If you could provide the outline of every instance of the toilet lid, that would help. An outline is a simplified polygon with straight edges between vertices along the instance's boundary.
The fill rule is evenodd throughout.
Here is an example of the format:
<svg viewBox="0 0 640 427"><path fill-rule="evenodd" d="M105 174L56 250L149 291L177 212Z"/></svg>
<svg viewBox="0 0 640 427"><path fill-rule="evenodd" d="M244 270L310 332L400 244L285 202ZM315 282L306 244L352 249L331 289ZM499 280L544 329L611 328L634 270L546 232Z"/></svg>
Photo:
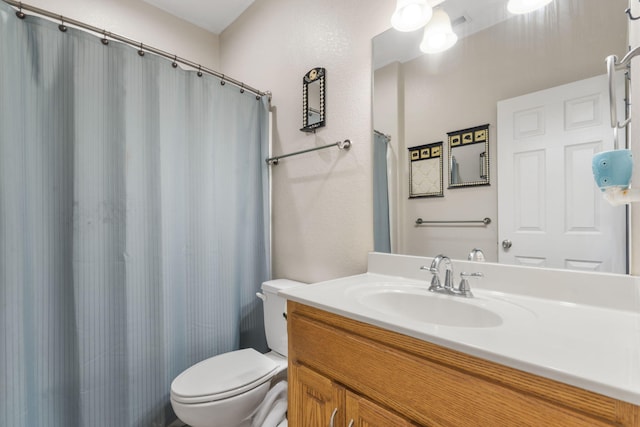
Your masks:
<svg viewBox="0 0 640 427"><path fill-rule="evenodd" d="M269 380L278 369L277 363L253 349L243 349L215 356L200 362L187 369L174 379L171 386L171 395L174 400L184 403L199 403L218 400L235 396L253 388Z"/></svg>

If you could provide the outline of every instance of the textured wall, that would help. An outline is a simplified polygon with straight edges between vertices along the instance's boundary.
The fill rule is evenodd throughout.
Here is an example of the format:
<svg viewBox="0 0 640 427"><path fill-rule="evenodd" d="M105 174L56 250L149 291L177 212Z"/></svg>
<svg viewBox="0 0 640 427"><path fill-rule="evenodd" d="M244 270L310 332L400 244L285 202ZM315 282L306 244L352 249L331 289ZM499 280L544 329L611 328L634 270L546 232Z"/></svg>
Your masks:
<svg viewBox="0 0 640 427"><path fill-rule="evenodd" d="M204 66L215 70L219 70L219 37L211 33L139 0L29 0L25 3L116 33L200 64Z"/></svg>
<svg viewBox="0 0 640 427"><path fill-rule="evenodd" d="M388 28L395 1L389 0L259 0L221 35L221 61L224 71L260 89L273 91L274 154L282 154L331 143L348 138L354 142L349 152L341 152L334 148L284 159L278 166L273 167L273 241L274 277L284 277L311 282L364 272L366 268L366 254L373 249L372 215L371 142L372 138L371 105L371 38ZM302 77L310 68L320 66L327 68L327 126L314 134L299 132L302 122L301 103Z"/></svg>

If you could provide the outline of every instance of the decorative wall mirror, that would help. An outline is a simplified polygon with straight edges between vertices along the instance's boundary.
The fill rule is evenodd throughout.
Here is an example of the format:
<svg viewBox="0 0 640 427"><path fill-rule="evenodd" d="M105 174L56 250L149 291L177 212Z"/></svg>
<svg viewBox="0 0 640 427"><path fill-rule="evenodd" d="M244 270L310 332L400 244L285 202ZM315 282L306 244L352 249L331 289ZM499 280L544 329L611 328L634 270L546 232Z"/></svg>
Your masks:
<svg viewBox="0 0 640 427"><path fill-rule="evenodd" d="M325 68L316 67L310 70L303 78L303 126L300 130L306 132L314 132L317 128L325 126L325 110L326 72Z"/></svg>
<svg viewBox="0 0 640 427"><path fill-rule="evenodd" d="M486 185L490 185L489 174L489 124L448 133L449 183L448 188L466 187L471 186Z"/></svg>
<svg viewBox="0 0 640 427"><path fill-rule="evenodd" d="M409 148L409 198L430 197L443 197L443 162L442 155L443 141L440 142Z"/></svg>

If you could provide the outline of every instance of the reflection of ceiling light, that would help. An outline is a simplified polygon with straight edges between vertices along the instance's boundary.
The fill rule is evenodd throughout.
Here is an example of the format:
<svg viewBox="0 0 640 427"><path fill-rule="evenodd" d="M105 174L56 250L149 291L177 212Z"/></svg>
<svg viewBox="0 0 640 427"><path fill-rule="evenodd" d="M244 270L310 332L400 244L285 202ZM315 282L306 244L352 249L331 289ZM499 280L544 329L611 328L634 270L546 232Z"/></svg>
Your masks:
<svg viewBox="0 0 640 427"><path fill-rule="evenodd" d="M531 12L539 8L541 8L552 2L554 0L508 0L507 8L510 13L517 14L523 14Z"/></svg>
<svg viewBox="0 0 640 427"><path fill-rule="evenodd" d="M417 30L426 24L431 18L433 12L432 7L428 4L426 0L397 0L397 7L391 19L391 24L396 30L406 32Z"/></svg>
<svg viewBox="0 0 640 427"><path fill-rule="evenodd" d="M436 9L433 13L433 17L428 23L425 28L423 39L420 45L420 50L425 53L438 53L446 50L453 46L457 41L458 37L453 31L450 19L446 12L441 9Z"/></svg>

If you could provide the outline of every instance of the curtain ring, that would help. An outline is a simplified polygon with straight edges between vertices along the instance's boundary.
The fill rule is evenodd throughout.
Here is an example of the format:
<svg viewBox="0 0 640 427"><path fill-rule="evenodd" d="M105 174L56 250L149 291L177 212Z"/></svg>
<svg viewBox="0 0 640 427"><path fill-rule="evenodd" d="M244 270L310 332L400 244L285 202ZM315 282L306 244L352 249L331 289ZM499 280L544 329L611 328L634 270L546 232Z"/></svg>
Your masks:
<svg viewBox="0 0 640 427"><path fill-rule="evenodd" d="M222 81L221 79L220 83L223 87L226 83L224 79L225 79L225 75L223 73L222 77Z"/></svg>
<svg viewBox="0 0 640 427"><path fill-rule="evenodd" d="M143 49L143 45L144 44L140 43L140 49L138 51L139 56L143 57L145 54L144 50Z"/></svg>
<svg viewBox="0 0 640 427"><path fill-rule="evenodd" d="M61 23L58 27L61 32L66 32L68 28L64 25L64 19L62 15L60 17Z"/></svg>
<svg viewBox="0 0 640 427"><path fill-rule="evenodd" d="M19 10L15 13L18 18L21 19L25 19L26 15L23 11L22 13L22 2L20 2L19 5Z"/></svg>
<svg viewBox="0 0 640 427"><path fill-rule="evenodd" d="M106 30L107 29L103 30L103 38L101 40L102 44L106 46L107 45L109 44L109 40L107 39Z"/></svg>
<svg viewBox="0 0 640 427"><path fill-rule="evenodd" d="M197 73L198 77L202 77L203 74L201 70L201 65L198 66L198 71Z"/></svg>
<svg viewBox="0 0 640 427"><path fill-rule="evenodd" d="M177 55L174 55L174 59L171 65L172 65L173 68L177 68L178 67L177 60Z"/></svg>
<svg viewBox="0 0 640 427"><path fill-rule="evenodd" d="M244 93L245 91L244 87L244 83L241 83L240 93Z"/></svg>

